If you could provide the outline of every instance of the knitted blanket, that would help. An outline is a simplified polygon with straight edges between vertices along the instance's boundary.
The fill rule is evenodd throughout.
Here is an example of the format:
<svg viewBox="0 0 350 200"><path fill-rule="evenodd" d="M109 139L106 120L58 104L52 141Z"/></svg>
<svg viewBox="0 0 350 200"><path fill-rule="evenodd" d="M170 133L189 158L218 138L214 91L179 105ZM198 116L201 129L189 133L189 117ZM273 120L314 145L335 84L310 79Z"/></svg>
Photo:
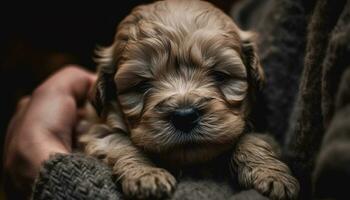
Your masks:
<svg viewBox="0 0 350 200"><path fill-rule="evenodd" d="M96 159L80 154L75 154L67 155L57 154L44 164L39 176L34 187L32 199L82 199L86 200L107 199L114 199L112 200L124 199L117 181L112 178L112 173L111 169ZM176 200L208 200L212 199L253 200L268 200L254 190L248 190L237 193L229 182L221 179L209 178L204 179L200 178L185 177L180 178L177 188L171 199Z"/></svg>
<svg viewBox="0 0 350 200"><path fill-rule="evenodd" d="M276 137L283 147L283 155L301 184L300 199L312 199L316 198L343 199L349 196L345 185L340 184L350 179L350 155L345 152L350 152L350 18L350 0L247 0L237 4L232 13L236 21L244 28L256 30L259 34L258 42L262 64L266 73L266 87L258 97L257 105L253 110L254 123L257 131L268 132ZM119 186L113 178L109 168L95 159L79 154L70 155L56 155L44 164L33 190L33 199L123 199ZM266 199L253 190L241 191L242 189L232 183L209 178L198 179L191 177L182 177L172 198L173 199Z"/></svg>

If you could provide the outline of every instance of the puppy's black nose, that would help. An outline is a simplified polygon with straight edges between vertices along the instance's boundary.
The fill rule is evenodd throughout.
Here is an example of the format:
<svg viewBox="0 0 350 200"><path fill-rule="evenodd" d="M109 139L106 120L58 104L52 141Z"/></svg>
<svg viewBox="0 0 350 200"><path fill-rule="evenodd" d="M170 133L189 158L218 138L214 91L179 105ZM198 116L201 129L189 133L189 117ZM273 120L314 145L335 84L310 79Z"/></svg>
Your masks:
<svg viewBox="0 0 350 200"><path fill-rule="evenodd" d="M199 112L196 108L190 107L186 107L184 108L179 108L172 112L171 116L171 120L175 128L183 132L190 132L198 123L200 116Z"/></svg>

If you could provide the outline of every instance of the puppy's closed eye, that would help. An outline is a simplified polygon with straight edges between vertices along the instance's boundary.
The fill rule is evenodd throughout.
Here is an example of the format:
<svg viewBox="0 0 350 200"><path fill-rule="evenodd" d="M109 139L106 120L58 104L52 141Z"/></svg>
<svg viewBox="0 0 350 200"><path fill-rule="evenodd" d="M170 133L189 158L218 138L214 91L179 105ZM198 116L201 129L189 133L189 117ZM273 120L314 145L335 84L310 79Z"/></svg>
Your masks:
<svg viewBox="0 0 350 200"><path fill-rule="evenodd" d="M145 80L141 81L131 88L129 89L131 90L138 93L143 93L143 94L145 93L152 88L152 84L150 80Z"/></svg>
<svg viewBox="0 0 350 200"><path fill-rule="evenodd" d="M228 81L231 78L229 74L219 71L214 71L212 74L213 78L218 85L219 83L219 85L224 83Z"/></svg>

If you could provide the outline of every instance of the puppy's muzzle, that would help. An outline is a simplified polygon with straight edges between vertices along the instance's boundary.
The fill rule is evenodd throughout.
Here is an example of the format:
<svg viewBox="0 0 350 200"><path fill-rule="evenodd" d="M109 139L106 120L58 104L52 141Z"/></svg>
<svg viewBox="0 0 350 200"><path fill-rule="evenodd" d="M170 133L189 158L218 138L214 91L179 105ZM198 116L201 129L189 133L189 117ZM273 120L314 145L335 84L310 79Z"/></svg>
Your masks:
<svg viewBox="0 0 350 200"><path fill-rule="evenodd" d="M188 133L192 130L197 126L200 119L200 113L198 109L194 107L182 107L174 110L170 115L170 119L172 123L175 128L183 133Z"/></svg>

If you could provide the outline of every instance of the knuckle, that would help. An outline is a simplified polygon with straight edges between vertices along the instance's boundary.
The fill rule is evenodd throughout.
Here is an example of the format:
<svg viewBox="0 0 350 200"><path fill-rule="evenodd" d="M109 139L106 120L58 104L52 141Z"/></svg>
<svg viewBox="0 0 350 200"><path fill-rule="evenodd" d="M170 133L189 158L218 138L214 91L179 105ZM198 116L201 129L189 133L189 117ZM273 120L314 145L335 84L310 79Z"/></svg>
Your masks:
<svg viewBox="0 0 350 200"><path fill-rule="evenodd" d="M63 72L61 73L80 73L85 72L82 68L77 65L70 64L72 65L67 65L63 67L61 71Z"/></svg>
<svg viewBox="0 0 350 200"><path fill-rule="evenodd" d="M27 106L27 104L30 100L30 96L26 96L22 97L18 102L17 105L17 109L19 109L25 106L26 104Z"/></svg>
<svg viewBox="0 0 350 200"><path fill-rule="evenodd" d="M48 90L47 86L44 84L41 85L34 89L33 93L32 94L33 97L41 96L41 95L45 94Z"/></svg>

